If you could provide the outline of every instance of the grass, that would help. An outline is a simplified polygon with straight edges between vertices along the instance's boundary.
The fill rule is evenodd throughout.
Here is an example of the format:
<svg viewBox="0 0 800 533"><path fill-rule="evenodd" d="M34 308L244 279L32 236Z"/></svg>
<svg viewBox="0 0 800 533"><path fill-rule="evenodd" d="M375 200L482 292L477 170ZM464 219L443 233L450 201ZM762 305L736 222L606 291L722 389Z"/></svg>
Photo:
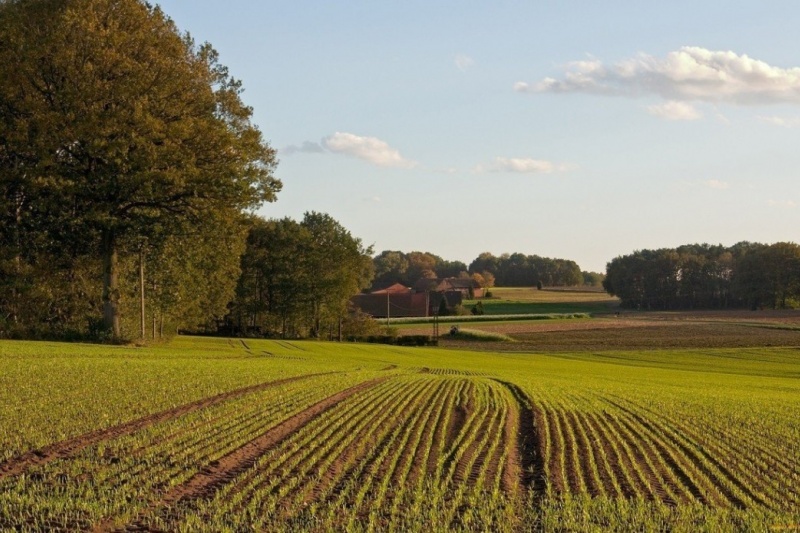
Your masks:
<svg viewBox="0 0 800 533"><path fill-rule="evenodd" d="M610 313L618 307L618 299L596 290L579 291L575 290L538 290L534 288L517 288L497 287L491 289L493 298L480 300L487 315L506 314L591 313ZM463 305L468 309L478 302L476 300L466 300Z"/></svg>
<svg viewBox="0 0 800 533"><path fill-rule="evenodd" d="M485 315L451 315L438 317L439 323L484 322L501 322L524 321L551 320L576 319L587 319L591 316L586 313L540 313L536 314L511 314L503 315L499 314ZM402 317L390 319L390 325L426 324L432 323L436 320L434 317Z"/></svg>
<svg viewBox="0 0 800 533"><path fill-rule="evenodd" d="M348 344L178 337L167 345L140 348L25 342L0 343L0 530L123 528L134 522L159 530L318 530L667 531L769 531L800 524L800 427L795 423L800 407L800 356L796 331L755 328L750 325L680 323L644 328L612 318L485 325L489 327L609 327L556 332L542 346L561 336L574 336L558 350L534 350L538 333L514 342L488 342L504 333L462 328L463 346L478 346L486 351ZM22 475L3 475L3 462L56 442L245 386L326 372L332 372L243 395L71 451L42 464L30 464ZM160 502L170 492L231 463L237 466L206 489L166 507ZM716 327L728 340L742 334L767 335L782 346L716 347L701 343ZM683 338L680 346L639 348L644 339ZM293 417L302 422L280 438L267 438ZM259 441L267 444L250 460L236 459L236 452L249 453ZM613 332L639 340L604 344ZM534 469L530 483L524 480L525 468ZM315 408L338 394L342 400ZM794 324L788 314L781 323Z"/></svg>
<svg viewBox="0 0 800 533"><path fill-rule="evenodd" d="M463 328L459 328L456 333L452 332L448 334L449 338L461 340L473 340L487 342L514 342L514 339L504 334L483 331L479 330Z"/></svg>

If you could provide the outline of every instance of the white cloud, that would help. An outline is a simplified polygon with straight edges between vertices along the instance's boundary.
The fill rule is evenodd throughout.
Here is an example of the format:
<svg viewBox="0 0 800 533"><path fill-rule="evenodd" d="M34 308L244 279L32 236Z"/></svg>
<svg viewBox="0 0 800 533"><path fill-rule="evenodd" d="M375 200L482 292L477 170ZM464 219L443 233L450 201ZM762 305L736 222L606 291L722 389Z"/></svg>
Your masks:
<svg viewBox="0 0 800 533"><path fill-rule="evenodd" d="M675 101L668 101L662 104L651 105L646 109L650 114L667 120L676 121L692 121L702 118L702 114L692 105L688 103Z"/></svg>
<svg viewBox="0 0 800 533"><path fill-rule="evenodd" d="M301 146L291 145L286 147L279 150L279 153L283 155L292 155L296 153L324 153L324 148L318 143L313 142L309 141L304 141Z"/></svg>
<svg viewBox="0 0 800 533"><path fill-rule="evenodd" d="M556 172L564 172L572 168L570 165L558 164L548 161L529 158L512 158L496 157L492 163L478 165L472 170L476 173L498 172L513 173L540 174L550 174Z"/></svg>
<svg viewBox="0 0 800 533"><path fill-rule="evenodd" d="M766 123L786 128L792 128L800 126L800 118L796 117L763 116L759 116L758 119Z"/></svg>
<svg viewBox="0 0 800 533"><path fill-rule="evenodd" d="M782 68L730 51L713 51L698 47L684 47L661 58L643 54L608 66L596 59L568 63L562 79L546 78L537 83L518 82L514 87L519 92L583 93L635 97L657 95L668 100L718 102L743 105L785 103L800 104L800 67Z"/></svg>
<svg viewBox="0 0 800 533"><path fill-rule="evenodd" d="M355 157L372 163L379 166L386 167L411 168L416 164L402 157L398 151L390 147L385 141L372 137L365 137L343 132L337 132L332 135L323 139L321 144L329 151Z"/></svg>
<svg viewBox="0 0 800 533"><path fill-rule="evenodd" d="M720 190L724 190L729 189L730 186L729 183L720 180L712 179L706 182L706 185L710 188Z"/></svg>
<svg viewBox="0 0 800 533"><path fill-rule="evenodd" d="M457 68L463 72L466 72L469 68L473 66L475 62L471 57L461 54L456 56L454 61Z"/></svg>
<svg viewBox="0 0 800 533"><path fill-rule="evenodd" d="M767 205L780 208L786 208L790 209L795 208L799 205L795 201L791 200L780 200L778 201L774 200L770 200Z"/></svg>

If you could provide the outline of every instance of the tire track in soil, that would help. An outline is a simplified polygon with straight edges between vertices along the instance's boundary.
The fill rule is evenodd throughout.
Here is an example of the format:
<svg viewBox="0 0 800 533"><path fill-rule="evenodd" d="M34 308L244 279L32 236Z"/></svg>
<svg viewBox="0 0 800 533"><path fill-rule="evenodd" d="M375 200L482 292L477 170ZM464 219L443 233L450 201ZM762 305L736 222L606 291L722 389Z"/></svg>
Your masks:
<svg viewBox="0 0 800 533"><path fill-rule="evenodd" d="M132 434L159 423L169 421L202 409L214 406L228 400L296 381L335 373L333 372L311 374L262 383L230 391L202 399L107 428L90 432L34 450L23 453L0 464L0 480L19 475L32 468L42 466L57 459L67 459L76 455L84 449L105 441Z"/></svg>
<svg viewBox="0 0 800 533"><path fill-rule="evenodd" d="M532 490L537 500L541 501L544 497L546 484L541 439L536 422L537 418L529 398L517 385L505 381L495 380L509 391L513 398L516 406L511 405L507 417L505 429L505 436L506 442L511 444L512 452L508 454L502 481L503 490L508 493L513 493L520 487L525 490ZM514 415L516 415L516 434L513 433L514 429Z"/></svg>
<svg viewBox="0 0 800 533"><path fill-rule="evenodd" d="M212 496L217 489L233 480L255 464L261 456L307 423L353 395L386 381L391 377L382 377L359 384L331 396L290 417L238 449L215 461L183 483L174 487L158 501L151 504L147 510L151 511L172 506L180 501L193 500ZM126 531L149 531L148 526L135 519L132 523L120 530ZM94 528L95 533L115 531L112 518Z"/></svg>

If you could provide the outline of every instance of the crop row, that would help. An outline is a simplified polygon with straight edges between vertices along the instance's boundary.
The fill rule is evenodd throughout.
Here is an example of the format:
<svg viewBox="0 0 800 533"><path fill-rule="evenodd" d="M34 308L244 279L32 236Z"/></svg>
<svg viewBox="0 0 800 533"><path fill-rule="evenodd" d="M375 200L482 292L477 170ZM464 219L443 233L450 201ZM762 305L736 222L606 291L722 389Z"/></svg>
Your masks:
<svg viewBox="0 0 800 533"><path fill-rule="evenodd" d="M103 441L41 466L34 466L22 474L0 480L0 526L5 528L60 529L76 529L104 524L108 527L131 519L158 500L170 487L184 482L196 473L280 422L325 397L363 380L363 376L335 375L300 380L249 394L226 402L193 412L183 417L154 424L134 433Z"/></svg>
<svg viewBox="0 0 800 533"><path fill-rule="evenodd" d="M672 505L698 503L718 508L760 508L778 510L797 509L798 500L798 465L747 428L725 429L710 419L697 426L666 406L660 409L609 393L600 395L574 390L548 393L535 398L537 425L539 429L539 450L544 460L542 465L547 482L546 492L549 497L571 498L586 495L603 498L642 498Z"/></svg>
<svg viewBox="0 0 800 533"><path fill-rule="evenodd" d="M490 380L447 377L420 374L396 377L347 398L298 429L265 454L249 468L219 488L214 495L198 495L152 511L140 524L149 529L175 530L201 524L210 529L238 529L311 528L356 529L365 522L377 530L409 524L415 510L434 506L441 525L461 525L498 522L509 524L513 508L502 488L503 476L515 447L509 442L508 419L515 411L512 398L503 386Z"/></svg>

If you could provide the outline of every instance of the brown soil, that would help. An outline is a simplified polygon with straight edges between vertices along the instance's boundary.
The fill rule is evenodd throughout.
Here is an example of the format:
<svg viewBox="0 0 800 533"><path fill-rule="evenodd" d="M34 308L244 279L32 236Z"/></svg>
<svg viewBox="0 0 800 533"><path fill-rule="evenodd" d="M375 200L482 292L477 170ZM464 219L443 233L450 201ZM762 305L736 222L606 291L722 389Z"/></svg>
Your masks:
<svg viewBox="0 0 800 533"><path fill-rule="evenodd" d="M469 328L508 335L519 342L512 343L453 340L447 335L440 336L440 347L494 351L566 351L671 348L794 346L800 345L800 310L770 311L735 311L634 312L623 312L619 315L601 315L593 319L525 321L505 323L480 322L470 323ZM403 334L428 334L429 326L420 326L416 328L403 328Z"/></svg>
<svg viewBox="0 0 800 533"><path fill-rule="evenodd" d="M19 475L31 468L43 465L57 459L64 459L74 456L86 448L108 440L131 434L156 424L175 419L198 410L210 407L232 399L280 385L325 374L321 373L283 379L250 386L230 391L206 398L105 429L96 430L76 437L47 446L41 449L27 452L0 464L0 479L7 477Z"/></svg>
<svg viewBox="0 0 800 533"><path fill-rule="evenodd" d="M543 497L545 488L544 468L541 437L536 423L537 419L530 400L518 386L510 382L498 381L508 389L515 401L508 413L508 417L505 429L506 435L506 442L511 444L512 452L508 454L507 463L505 467L502 486L506 492L515 492L520 485L523 489L533 489L539 498ZM517 416L517 421L511 418Z"/></svg>

